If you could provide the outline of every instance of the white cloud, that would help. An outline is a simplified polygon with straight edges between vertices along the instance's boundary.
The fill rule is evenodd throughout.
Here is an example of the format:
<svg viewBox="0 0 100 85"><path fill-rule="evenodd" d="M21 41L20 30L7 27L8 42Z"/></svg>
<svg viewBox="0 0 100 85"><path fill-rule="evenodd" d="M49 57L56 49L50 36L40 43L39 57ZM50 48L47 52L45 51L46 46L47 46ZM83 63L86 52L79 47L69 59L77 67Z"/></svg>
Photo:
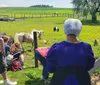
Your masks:
<svg viewBox="0 0 100 85"><path fill-rule="evenodd" d="M0 4L0 7L8 7L8 6L4 4Z"/></svg>

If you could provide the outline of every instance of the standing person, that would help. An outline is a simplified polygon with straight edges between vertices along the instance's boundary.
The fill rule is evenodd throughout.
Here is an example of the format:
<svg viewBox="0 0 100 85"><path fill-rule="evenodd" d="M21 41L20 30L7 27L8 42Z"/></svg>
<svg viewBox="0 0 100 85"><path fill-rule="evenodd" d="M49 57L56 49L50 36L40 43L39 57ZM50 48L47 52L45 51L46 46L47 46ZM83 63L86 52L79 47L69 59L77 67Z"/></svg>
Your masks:
<svg viewBox="0 0 100 85"><path fill-rule="evenodd" d="M67 40L63 41L53 44L48 53L46 59L47 57L47 67L46 65L47 70L51 73L54 73L52 79L50 83L50 85L91 85L91 81L90 76L88 72L91 68L93 68L95 60L93 51L92 50L91 45L85 42L82 42L77 39L77 35L78 37L80 33L82 28L82 24L80 20L76 19L67 19L64 23L64 30L66 37L66 39Z"/></svg>
<svg viewBox="0 0 100 85"><path fill-rule="evenodd" d="M49 82L48 78L49 74L46 68L46 56L49 50L49 48L47 47L40 47L36 49L35 52L35 57L39 60L43 67L42 73L42 77L44 81L44 83L49 83Z"/></svg>
<svg viewBox="0 0 100 85"><path fill-rule="evenodd" d="M16 85L17 83L18 82L13 82L8 79L7 74L7 67L5 57L5 53L4 40L2 38L2 34L0 32L0 73L2 76L4 80L4 85Z"/></svg>
<svg viewBox="0 0 100 85"><path fill-rule="evenodd" d="M2 37L4 41L5 53L5 54L7 57L10 52L10 46L6 43L8 43L8 38L9 40L8 36L4 35Z"/></svg>

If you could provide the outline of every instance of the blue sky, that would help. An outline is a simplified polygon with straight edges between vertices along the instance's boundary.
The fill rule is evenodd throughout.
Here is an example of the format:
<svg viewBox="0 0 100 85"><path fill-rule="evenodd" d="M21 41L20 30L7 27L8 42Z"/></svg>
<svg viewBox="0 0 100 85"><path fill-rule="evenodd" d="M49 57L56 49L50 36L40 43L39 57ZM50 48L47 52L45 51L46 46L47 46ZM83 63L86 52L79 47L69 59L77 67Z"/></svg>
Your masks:
<svg viewBox="0 0 100 85"><path fill-rule="evenodd" d="M7 7L5 6L10 7L27 7L32 5L41 4L51 5L55 7L59 7L64 8L62 7L67 8L71 8L72 6L71 1L73 0L0 0L0 7Z"/></svg>

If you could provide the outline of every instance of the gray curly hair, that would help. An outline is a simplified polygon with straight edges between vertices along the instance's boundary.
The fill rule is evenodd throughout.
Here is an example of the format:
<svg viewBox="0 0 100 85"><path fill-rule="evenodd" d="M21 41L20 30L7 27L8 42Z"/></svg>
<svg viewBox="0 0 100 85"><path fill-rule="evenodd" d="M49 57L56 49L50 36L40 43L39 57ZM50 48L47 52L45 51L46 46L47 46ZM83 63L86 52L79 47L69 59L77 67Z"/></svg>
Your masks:
<svg viewBox="0 0 100 85"><path fill-rule="evenodd" d="M82 29L82 24L80 20L76 19L67 19L66 21L65 19L64 26L64 30L65 34L69 35L67 34L73 34L77 36L79 36L80 33Z"/></svg>

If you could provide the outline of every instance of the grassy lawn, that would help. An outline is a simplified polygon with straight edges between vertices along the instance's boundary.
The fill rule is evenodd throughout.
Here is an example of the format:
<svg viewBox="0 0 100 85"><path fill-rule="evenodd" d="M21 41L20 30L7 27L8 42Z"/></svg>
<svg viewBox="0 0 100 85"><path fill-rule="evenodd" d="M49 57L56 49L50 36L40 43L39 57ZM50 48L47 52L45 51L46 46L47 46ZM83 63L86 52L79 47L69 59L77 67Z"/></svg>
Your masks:
<svg viewBox="0 0 100 85"><path fill-rule="evenodd" d="M44 44L42 40L39 40L38 43L38 47L43 46L45 46L50 47L53 43L58 42L64 40L65 40L65 36L63 30L63 25L64 21L69 17L54 17L50 18L41 18L19 19L17 21L11 22L0 22L0 32L5 32L9 35L13 36L14 38L15 33L20 32L22 32L31 33L32 29L44 30L44 33L42 37L43 40L48 40L48 43L46 44ZM26 68L20 71L14 72L8 72L8 75L10 79L18 82L18 85L45 85L41 79L42 69L42 67L39 62L39 66L38 68L34 68L34 51L30 52L28 52L28 51L24 53L25 59L25 64ZM100 45L98 46L93 46L94 39L98 38L100 42L100 26L98 25L93 25L86 23L88 24L84 24L82 30L82 31L79 37L79 40L82 41L90 43L92 47L96 58L100 57ZM14 10L14 8L10 9L5 8L4 10L0 9L0 12L3 14L17 13L19 12L28 13L33 12L32 9L33 11L32 7L30 10L27 8L22 11L23 8L18 9ZM31 48L31 44L23 43L24 49L27 50ZM54 26L58 26L60 30L59 32L53 32L53 28ZM49 10L49 12L59 11L57 9L53 10ZM65 9L62 11L62 9L60 9L59 12L66 12L65 11ZM72 12L72 10L68 10L67 12ZM44 8L42 12L46 11ZM52 76L52 74L50 74L50 79ZM1 79L2 79L1 75L0 78ZM8 12L4 11L7 10ZM36 9L35 12L37 12ZM40 12L40 10L38 11L39 12Z"/></svg>

